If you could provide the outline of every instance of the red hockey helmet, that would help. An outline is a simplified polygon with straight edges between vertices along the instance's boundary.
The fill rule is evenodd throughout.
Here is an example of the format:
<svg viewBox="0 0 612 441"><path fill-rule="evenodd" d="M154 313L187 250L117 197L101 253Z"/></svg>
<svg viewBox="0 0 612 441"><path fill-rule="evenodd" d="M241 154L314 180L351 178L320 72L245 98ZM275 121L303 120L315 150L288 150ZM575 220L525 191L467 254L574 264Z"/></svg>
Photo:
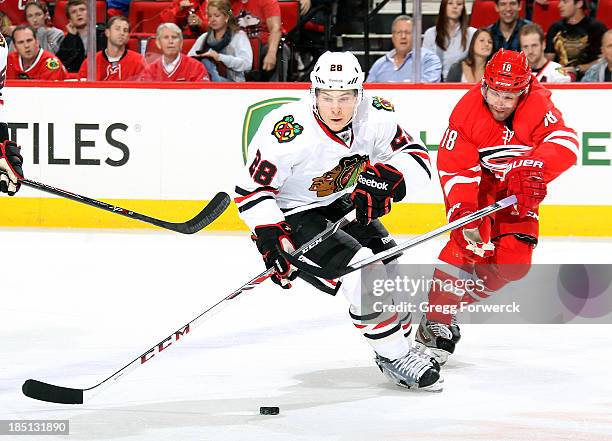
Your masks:
<svg viewBox="0 0 612 441"><path fill-rule="evenodd" d="M486 65L482 83L492 89L504 92L522 92L527 93L532 78L532 74L525 53L502 49L497 51Z"/></svg>

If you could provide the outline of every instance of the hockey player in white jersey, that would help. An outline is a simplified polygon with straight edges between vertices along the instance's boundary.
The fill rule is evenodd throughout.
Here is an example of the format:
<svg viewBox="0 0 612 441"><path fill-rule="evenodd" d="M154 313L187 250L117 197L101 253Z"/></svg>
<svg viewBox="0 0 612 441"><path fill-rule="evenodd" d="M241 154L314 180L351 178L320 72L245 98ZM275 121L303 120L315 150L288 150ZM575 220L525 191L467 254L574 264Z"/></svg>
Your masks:
<svg viewBox="0 0 612 441"><path fill-rule="evenodd" d="M365 96L363 90L364 75L355 56L348 52L338 53L326 52L318 60L312 73L310 93L299 101L281 106L266 116L249 145L249 158L237 184L235 201L240 215L253 234L267 268L275 267L273 281L284 288L289 288L298 271L281 255L281 249L288 252L304 244L355 208L357 220L308 252L305 257L323 267L343 267L396 245L378 218L391 211L391 202L401 201L407 193L418 191L429 184L431 176L429 153L418 138L412 136L398 124L392 104L382 98ZM438 363L413 348L407 334L410 317L389 312L371 313L362 312L362 297L372 294L361 290L361 273L357 271L343 277L338 281L323 282L301 272L300 277L328 293L342 292L350 304L349 315L377 354L375 360L381 371L396 384L409 388L442 390Z"/></svg>
<svg viewBox="0 0 612 441"><path fill-rule="evenodd" d="M1 92L5 84L7 64L8 44L0 32L0 191L6 193L12 196L18 191L20 186L19 179L23 178L22 164L23 160L20 154L20 147L14 142L9 140L8 125L3 121L3 108L4 104Z"/></svg>

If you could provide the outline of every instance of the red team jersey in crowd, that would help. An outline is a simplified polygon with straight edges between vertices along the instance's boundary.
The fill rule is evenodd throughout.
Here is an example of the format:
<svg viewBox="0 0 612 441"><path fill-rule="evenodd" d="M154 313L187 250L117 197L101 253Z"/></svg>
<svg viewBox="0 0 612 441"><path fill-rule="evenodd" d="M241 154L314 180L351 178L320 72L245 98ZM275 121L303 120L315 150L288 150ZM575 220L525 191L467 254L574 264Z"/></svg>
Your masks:
<svg viewBox="0 0 612 441"><path fill-rule="evenodd" d="M560 112L550 100L551 93L534 78L531 84L531 91L519 103L513 115L506 122L499 122L494 119L483 98L480 84L476 85L461 99L452 112L447 129L440 144L437 163L448 217L455 210L465 205L476 204L479 209L507 196L506 184L503 180L508 164L519 157L542 161L545 181L549 182L576 163L579 142L575 131L567 127ZM526 234L538 238L538 212L532 212L525 218L520 218L510 210L503 210L496 215L491 237L512 233Z"/></svg>
<svg viewBox="0 0 612 441"><path fill-rule="evenodd" d="M145 79L148 81L165 81L188 82L193 82L210 81L208 72L202 63L183 54L179 54L180 60L172 72L166 72L163 65L163 56L152 63L148 65L145 71Z"/></svg>
<svg viewBox="0 0 612 441"><path fill-rule="evenodd" d="M11 20L14 26L25 22L25 5L28 0L5 0L0 2L0 8Z"/></svg>
<svg viewBox="0 0 612 441"><path fill-rule="evenodd" d="M275 0L234 0L231 2L233 14L236 18L239 25L240 29L246 32L249 38L260 38L264 46L268 42L269 32L266 20L271 17L277 16L280 17L281 13L279 3Z"/></svg>
<svg viewBox="0 0 612 441"><path fill-rule="evenodd" d="M110 62L104 50L98 52L96 56L96 68L97 72L96 77L96 81L137 81L142 79L146 66L143 56L134 51L126 50L121 58L116 62ZM79 79L86 79L88 64L86 58L80 67L78 75Z"/></svg>
<svg viewBox="0 0 612 441"><path fill-rule="evenodd" d="M8 55L8 62L7 79L53 80L63 81L67 76L67 71L59 59L53 54L40 48L39 54L34 62L29 68L24 69L19 55L16 51L12 52Z"/></svg>

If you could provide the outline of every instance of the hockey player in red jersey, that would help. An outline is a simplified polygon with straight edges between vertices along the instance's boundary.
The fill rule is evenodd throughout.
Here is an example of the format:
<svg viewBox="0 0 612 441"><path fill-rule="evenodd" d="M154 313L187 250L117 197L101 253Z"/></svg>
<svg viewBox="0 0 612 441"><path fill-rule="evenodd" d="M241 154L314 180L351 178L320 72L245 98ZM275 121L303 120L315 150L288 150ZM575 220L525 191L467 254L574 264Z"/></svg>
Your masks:
<svg viewBox="0 0 612 441"><path fill-rule="evenodd" d="M416 341L430 348L442 364L453 351L460 337L459 328L448 308L435 307L445 305L456 307L462 302L472 303L488 296L508 283L523 278L529 270L532 253L538 242L539 213L538 206L546 197L548 184L576 162L578 151L578 138L574 130L566 126L561 113L550 100L551 93L532 76L525 54L501 49L492 58L486 66L482 83L472 88L455 106L439 147L437 164L449 223L509 195L516 195L517 203L513 209L506 209L453 231L448 242L439 255L439 260L446 265L436 269L434 277L442 281L465 278L466 272L485 282L485 289L471 291L461 296L436 288L444 284L434 284L429 294L430 309L421 322L416 335Z"/></svg>
<svg viewBox="0 0 612 441"><path fill-rule="evenodd" d="M255 235L256 244L268 268L276 268L272 280L286 289L297 274L281 252L288 252L304 244L355 208L358 222L350 224L308 251L305 256L320 266L342 268L396 244L378 218L390 211L392 203L403 199L405 195L420 190L430 182L429 154L418 138L409 134L399 124L392 104L384 99L365 95L363 91L364 74L356 57L349 52L336 53L326 52L318 60L311 75L311 92L297 102L284 105L270 112L263 120L249 145L249 157L237 183L235 200L241 217ZM339 291L350 303L349 313L353 322L377 354L375 360L382 373L402 387L435 390L442 388L437 363L414 348L404 332L404 315L393 311L376 311L372 313L362 307L363 299L372 299L372 292L361 288L361 271L356 271L327 286L324 282L301 273L301 277L323 290L334 294Z"/></svg>
<svg viewBox="0 0 612 441"><path fill-rule="evenodd" d="M8 125L3 120L2 110L4 103L1 92L4 86L7 69L7 65L8 43L0 32L0 192L7 193L11 196L15 194L19 189L20 185L19 180L23 178L23 172L22 167L23 159L20 153L20 147L14 142L9 139L9 134Z"/></svg>

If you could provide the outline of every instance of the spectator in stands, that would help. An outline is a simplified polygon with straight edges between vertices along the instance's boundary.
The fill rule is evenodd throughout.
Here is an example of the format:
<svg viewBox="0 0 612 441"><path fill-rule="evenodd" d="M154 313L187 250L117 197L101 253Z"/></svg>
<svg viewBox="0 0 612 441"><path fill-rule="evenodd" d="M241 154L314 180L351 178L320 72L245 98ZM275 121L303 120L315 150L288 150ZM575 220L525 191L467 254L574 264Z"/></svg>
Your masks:
<svg viewBox="0 0 612 441"><path fill-rule="evenodd" d="M252 68L253 55L251 46L246 33L240 30L231 9L230 0L209 0L207 6L207 11L209 31L198 38L190 50L188 55L202 60L213 82L228 81L245 82L245 77L244 73Z"/></svg>
<svg viewBox="0 0 612 441"><path fill-rule="evenodd" d="M548 59L555 61L566 67L566 71L575 73L579 80L590 67L596 63L601 51L601 39L606 30L606 26L602 23L585 15L586 5L585 0L559 0L559 8L562 19L554 23L549 29L547 35L546 55Z"/></svg>
<svg viewBox="0 0 612 441"><path fill-rule="evenodd" d="M604 34L602 38L601 50L603 58L588 69L581 81L584 82L612 82L612 30L608 30Z"/></svg>
<svg viewBox="0 0 612 441"><path fill-rule="evenodd" d="M282 35L281 24L281 16L280 7L277 0L231 0L232 10L241 30L245 31L247 35L250 39L259 39L263 45L263 59L260 64L263 70L267 72L267 76L262 80L276 81L285 79L288 65L289 53L287 46L283 44L282 49L282 64L280 67L282 74L280 76L277 67L277 53Z"/></svg>
<svg viewBox="0 0 612 441"><path fill-rule="evenodd" d="M126 16L126 18L129 14L129 9L131 0L106 0L107 10L107 17L111 17L119 15Z"/></svg>
<svg viewBox="0 0 612 441"><path fill-rule="evenodd" d="M209 76L207 71L202 63L181 53L183 42L183 38L181 30L175 23L163 23L158 26L156 36L156 45L160 50L162 55L158 59L147 66L145 72L145 79L149 81L172 81L179 82L183 81L192 82L209 81Z"/></svg>
<svg viewBox="0 0 612 441"><path fill-rule="evenodd" d="M172 6L163 10L160 14L160 18L164 22L176 23L182 30L185 36L196 37L206 31L208 27L206 11L206 0L173 0Z"/></svg>
<svg viewBox="0 0 612 441"><path fill-rule="evenodd" d="M58 51L61 43L64 38L63 31L51 25L51 19L46 4L37 0L28 0L25 6L24 12L27 23L35 29L37 39L41 48L54 54Z"/></svg>
<svg viewBox="0 0 612 441"><path fill-rule="evenodd" d="M0 32L5 38L10 45L11 42L11 36L13 31L15 27L6 13L0 11Z"/></svg>
<svg viewBox="0 0 612 441"><path fill-rule="evenodd" d="M53 54L41 48L36 37L36 31L29 25L20 25L15 27L12 38L15 45L16 51L9 53L7 61L7 79L56 80L64 80L67 75L66 69L58 58Z"/></svg>
<svg viewBox="0 0 612 441"><path fill-rule="evenodd" d="M476 29L468 26L468 17L465 7L464 0L442 0L435 26L430 28L425 32L423 42L423 47L430 50L436 54L442 63L442 79L445 80L451 66L458 61L466 57L471 40Z"/></svg>
<svg viewBox="0 0 612 441"><path fill-rule="evenodd" d="M501 48L508 49L515 51L520 51L520 46L518 33L521 27L530 22L519 17L521 6L520 0L496 0L496 9L499 14L499 20L488 28L490 31L494 42L493 53Z"/></svg>
<svg viewBox="0 0 612 441"><path fill-rule="evenodd" d="M413 76L413 58L412 54L413 46L413 34L412 17L405 15L400 15L393 20L392 27L392 41L394 48L375 62L371 68L368 74L367 82L415 82ZM440 81L441 77L442 66L438 57L433 52L425 48L421 48L421 78L416 82L424 82L431 83Z"/></svg>
<svg viewBox="0 0 612 441"><path fill-rule="evenodd" d="M107 39L107 49L100 51L96 54L96 81L136 81L142 79L146 65L143 56L134 51L127 49L127 44L129 39L130 27L129 20L123 16L113 16L108 20L105 35ZM87 79L88 62L86 58L79 69L79 79L83 80Z"/></svg>
<svg viewBox="0 0 612 441"><path fill-rule="evenodd" d="M473 83L480 82L484 74L485 65L493 54L493 39L491 33L488 29L483 28L476 31L473 37L469 48L467 57L463 60L454 64L450 69L447 78L446 82L462 82Z"/></svg>
<svg viewBox="0 0 612 441"><path fill-rule="evenodd" d="M544 55L545 41L545 35L542 29L538 24L531 23L522 27L519 33L519 37L522 51L525 52L533 73L540 82L550 82L565 83L570 82L574 79L564 72L561 65L553 61L548 60Z"/></svg>
<svg viewBox="0 0 612 441"><path fill-rule="evenodd" d="M66 25L67 33L57 53L58 58L62 61L68 71L77 73L86 57L86 51L88 36L88 13L87 0L68 0L66 7L66 13L68 20L68 24ZM106 39L104 33L104 29L97 26L96 39L96 46L98 51L103 50L106 46Z"/></svg>

